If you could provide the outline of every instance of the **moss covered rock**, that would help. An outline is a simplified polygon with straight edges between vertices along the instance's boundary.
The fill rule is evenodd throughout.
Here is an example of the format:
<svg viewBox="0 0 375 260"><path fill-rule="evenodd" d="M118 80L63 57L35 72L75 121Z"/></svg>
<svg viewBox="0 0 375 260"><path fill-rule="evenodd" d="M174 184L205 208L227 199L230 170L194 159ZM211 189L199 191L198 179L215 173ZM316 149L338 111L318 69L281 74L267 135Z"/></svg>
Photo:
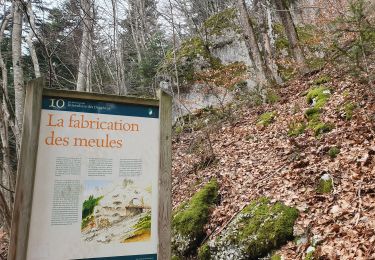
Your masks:
<svg viewBox="0 0 375 260"><path fill-rule="evenodd" d="M209 244L205 244L201 246L198 250L198 254L197 256L198 260L209 260L211 259L211 255L210 248L208 245Z"/></svg>
<svg viewBox="0 0 375 260"><path fill-rule="evenodd" d="M174 77L175 69L175 59L177 67L179 79L182 86L186 85L190 85L195 82L195 72L208 68L215 68L221 65L221 61L211 55L208 46L200 37L196 36L188 39L182 42L180 47L175 53L171 49L166 55L166 57L159 68L159 74L161 75L166 74Z"/></svg>
<svg viewBox="0 0 375 260"><path fill-rule="evenodd" d="M313 106L314 108L319 109L323 107L327 102L331 94L331 92L327 87L323 86L319 86L309 90L306 97L307 98L307 102Z"/></svg>
<svg viewBox="0 0 375 260"><path fill-rule="evenodd" d="M320 121L320 116L322 109L328 101L332 92L328 88L323 85L319 85L310 89L307 94L306 99L307 103L311 105L312 107L306 110L305 115L308 121L308 128L314 132L315 136L319 136L330 131L335 127L331 124Z"/></svg>
<svg viewBox="0 0 375 260"><path fill-rule="evenodd" d="M293 229L294 223L298 216L298 210L287 206L279 202L272 204L268 198L261 198L252 202L245 208L238 215L228 226L224 231L222 235L215 240L210 245L211 259L257 259L265 256L272 251L280 247L293 238Z"/></svg>
<svg viewBox="0 0 375 260"><path fill-rule="evenodd" d="M239 26L235 22L237 18L237 13L235 8L228 8L214 15L207 19L204 23L204 28L210 36L219 36L223 34L226 30L232 30L236 32L240 32L241 31Z"/></svg>
<svg viewBox="0 0 375 260"><path fill-rule="evenodd" d="M172 227L172 250L174 255L183 257L194 254L197 248L205 236L204 226L208 221L211 210L217 200L218 194L218 184L216 180L213 180L208 183L187 202L181 205L173 214Z"/></svg>

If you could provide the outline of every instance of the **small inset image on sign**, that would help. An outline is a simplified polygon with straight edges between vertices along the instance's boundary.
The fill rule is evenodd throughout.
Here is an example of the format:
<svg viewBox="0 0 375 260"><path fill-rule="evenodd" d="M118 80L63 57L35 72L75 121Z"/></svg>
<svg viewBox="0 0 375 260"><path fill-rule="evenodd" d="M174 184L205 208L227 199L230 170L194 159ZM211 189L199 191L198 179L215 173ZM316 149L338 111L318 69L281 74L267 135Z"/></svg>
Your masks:
<svg viewBox="0 0 375 260"><path fill-rule="evenodd" d="M84 200L82 204L82 208L81 237L84 242L105 244L112 243L119 243L138 242L150 240L151 234L151 182L149 185L139 184L132 180L124 178L117 182L94 180L87 180L84 184Z"/></svg>

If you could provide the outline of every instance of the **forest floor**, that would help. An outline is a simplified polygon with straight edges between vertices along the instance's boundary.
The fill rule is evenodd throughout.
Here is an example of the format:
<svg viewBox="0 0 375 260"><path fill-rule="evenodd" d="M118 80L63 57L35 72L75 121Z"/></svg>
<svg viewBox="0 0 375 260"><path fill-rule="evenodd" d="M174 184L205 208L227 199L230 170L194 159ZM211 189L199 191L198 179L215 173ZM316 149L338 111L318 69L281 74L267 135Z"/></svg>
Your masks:
<svg viewBox="0 0 375 260"><path fill-rule="evenodd" d="M175 135L173 139L173 209L184 201L188 200L195 192L212 178L216 178L220 185L220 201L212 213L210 221L206 228L208 239L215 237L242 208L254 199L264 196L297 208L300 213L295 226L295 235L305 235L307 239L300 243L290 242L277 252L286 259L303 259L313 237L319 240L316 253L319 259L375 259L375 94L368 84L358 82L353 76L341 75L330 66L319 73L290 81L287 85L277 90L280 99L277 103L254 106L243 103L232 110L232 115L214 123L210 123L206 112L195 116L195 120L200 120L208 124L195 131L187 130ZM316 80L329 74L331 78L325 85L331 89L331 95L321 114L321 120L335 127L329 132L316 137L309 128L302 134L296 137L288 137L288 128L292 123L305 120L305 112L310 106L306 100L306 94ZM325 173L332 176L334 183L332 192L328 194L318 194L317 189L318 182ZM258 116L266 112L276 112L275 122L266 127L257 125ZM350 120L345 119L343 108L349 103L354 105L353 116ZM327 154L331 147L338 147L340 151L336 158L332 158Z"/></svg>

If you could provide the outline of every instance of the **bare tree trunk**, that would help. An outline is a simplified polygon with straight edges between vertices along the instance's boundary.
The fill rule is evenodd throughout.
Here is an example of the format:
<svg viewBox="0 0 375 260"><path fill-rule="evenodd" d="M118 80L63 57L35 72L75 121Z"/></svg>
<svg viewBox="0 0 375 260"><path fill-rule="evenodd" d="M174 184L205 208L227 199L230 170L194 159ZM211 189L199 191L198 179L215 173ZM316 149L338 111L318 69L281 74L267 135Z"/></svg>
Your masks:
<svg viewBox="0 0 375 260"><path fill-rule="evenodd" d="M127 94L128 92L125 79L125 69L124 58L124 54L123 49L124 51L123 41L122 39L118 39L117 46L117 51L119 71L120 83L120 94Z"/></svg>
<svg viewBox="0 0 375 260"><path fill-rule="evenodd" d="M0 190L0 209L4 216L6 226L8 230L10 230L11 224L11 211L7 204L2 192Z"/></svg>
<svg viewBox="0 0 375 260"><path fill-rule="evenodd" d="M40 68L36 52L35 47L33 43L33 39L35 36L36 27L35 22L35 16L32 10L32 5L30 0L27 5L27 14L29 15L30 27L30 31L27 37L26 38L27 43L29 47L29 49L33 64L35 76L36 78L41 77Z"/></svg>
<svg viewBox="0 0 375 260"><path fill-rule="evenodd" d="M255 66L257 77L257 82L262 86L266 85L267 81L266 70L264 66L264 62L260 52L259 48L254 31L253 25L250 18L248 13L246 4L244 0L237 0L237 7L239 11L240 20L243 28L243 32L245 37L245 42L249 51L249 54Z"/></svg>
<svg viewBox="0 0 375 260"><path fill-rule="evenodd" d="M173 36L173 56L175 75L175 82L177 89L177 99L180 100L180 93L179 78L177 64L176 51L177 47L175 27L174 19L173 8L171 1L172 0L169 0L170 11L171 15L172 30Z"/></svg>
<svg viewBox="0 0 375 260"><path fill-rule="evenodd" d="M180 90L179 75L178 70L176 53L177 49L177 45L176 32L174 19L173 6L171 0L169 0L170 13L171 17L171 21L173 38L173 58L175 77L175 82L174 82L177 88L177 102L175 102L179 115L178 120L181 120L183 125L184 124L184 120L182 116L183 114L181 103ZM172 89L173 99L174 97L175 99L174 94L173 86L172 85Z"/></svg>
<svg viewBox="0 0 375 260"><path fill-rule="evenodd" d="M281 84L283 82L281 78L278 73L278 69L275 60L275 56L272 47L274 45L273 40L273 32L271 12L270 10L269 1L264 1L264 3L259 12L260 12L263 26L262 27L262 37L263 41L264 53L266 64L267 67L270 73L277 84Z"/></svg>
<svg viewBox="0 0 375 260"><path fill-rule="evenodd" d="M146 25L145 18L146 20L145 13L145 0L138 0L136 1L138 4L138 12L137 12L140 19L140 28L139 32L142 45L142 49L146 49L146 34L145 36L146 30Z"/></svg>
<svg viewBox="0 0 375 260"><path fill-rule="evenodd" d="M299 71L303 73L307 72L307 68L303 52L299 44L299 41L297 32L291 14L284 1L285 0L274 0L275 4L281 20L283 24L289 43L292 52L296 62L297 62Z"/></svg>
<svg viewBox="0 0 375 260"><path fill-rule="evenodd" d="M8 81L8 73L7 68L2 55L1 48L0 49L0 66L2 73L2 88L3 92L7 87ZM0 29L0 45L1 45L3 40L4 34L4 32L7 26L9 21L12 16L13 15L9 14L7 15L6 15L1 24Z"/></svg>
<svg viewBox="0 0 375 260"><path fill-rule="evenodd" d="M118 94L127 93L125 82L124 70L123 51L122 52L123 47L119 38L118 27L118 20L117 16L118 10L117 5L117 1L113 0L111 0L113 12L113 46L115 62L116 81L117 89Z"/></svg>
<svg viewBox="0 0 375 260"><path fill-rule="evenodd" d="M91 71L92 66L93 50L93 45L92 36L93 35L89 34L89 47L87 60L86 67L86 91L88 92L92 92L92 84L91 80L92 76L92 69Z"/></svg>
<svg viewBox="0 0 375 260"><path fill-rule="evenodd" d="M23 115L24 105L24 98L25 94L24 89L24 82L22 64L22 54L21 49L22 37L22 4L20 0L13 0L13 18L12 41L12 54L13 72L13 76L15 96L15 120L16 124L21 132L22 126ZM16 141L19 145L21 141L20 131L16 135Z"/></svg>
<svg viewBox="0 0 375 260"><path fill-rule="evenodd" d="M129 0L129 4L130 8L129 13L129 19L130 23L131 31L132 36L134 45L136 49L137 55L138 64L141 64L142 61L142 57L140 44L140 40L138 37L138 29L139 31L138 25L137 18L134 14L136 8L136 3L133 2L133 0ZM137 1L139 0L135 0Z"/></svg>
<svg viewBox="0 0 375 260"><path fill-rule="evenodd" d="M81 5L83 13L83 18L82 16L83 21L82 26L83 24L82 32L83 30L82 36L82 40L80 53L78 70L77 85L77 91L87 91L87 81L89 72L87 71L88 67L90 51L91 47L91 39L90 34L92 30L93 19L91 10L92 8L92 4L90 0L81 0Z"/></svg>
<svg viewBox="0 0 375 260"><path fill-rule="evenodd" d="M2 147L1 151L3 156L2 161L2 168L0 172L0 183L2 187L0 187L0 193L1 198L0 209L2 212L7 225L8 230L10 227L10 220L11 222L10 214L12 206L13 195L11 191L15 184L15 177L11 167L11 163L9 145L9 136L8 132L9 126L8 122L9 120L9 113L6 113L7 109L7 104L6 100L8 97L7 93L8 85L7 69L0 48L0 66L2 74L2 84L1 88L2 96L2 104L0 104L0 134ZM4 32L12 15L13 14L8 14L3 20L0 27L0 47L3 40Z"/></svg>

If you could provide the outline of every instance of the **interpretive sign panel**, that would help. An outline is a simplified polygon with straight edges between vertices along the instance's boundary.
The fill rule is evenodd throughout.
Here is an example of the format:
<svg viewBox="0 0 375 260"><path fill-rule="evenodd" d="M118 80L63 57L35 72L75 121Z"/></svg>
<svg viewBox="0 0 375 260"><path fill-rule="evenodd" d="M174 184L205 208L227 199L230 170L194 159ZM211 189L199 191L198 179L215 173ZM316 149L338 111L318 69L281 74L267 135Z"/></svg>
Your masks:
<svg viewBox="0 0 375 260"><path fill-rule="evenodd" d="M117 97L116 102L110 101L112 97L99 95L93 96L78 93L65 95L63 91L57 93L50 90L43 92L41 99L38 140L32 197L28 228L26 259L30 260L105 259L157 259L159 249L160 231L160 191L164 190L159 185L161 159L161 140L159 102L155 100L130 99ZM13 247L17 240L12 234Z"/></svg>

